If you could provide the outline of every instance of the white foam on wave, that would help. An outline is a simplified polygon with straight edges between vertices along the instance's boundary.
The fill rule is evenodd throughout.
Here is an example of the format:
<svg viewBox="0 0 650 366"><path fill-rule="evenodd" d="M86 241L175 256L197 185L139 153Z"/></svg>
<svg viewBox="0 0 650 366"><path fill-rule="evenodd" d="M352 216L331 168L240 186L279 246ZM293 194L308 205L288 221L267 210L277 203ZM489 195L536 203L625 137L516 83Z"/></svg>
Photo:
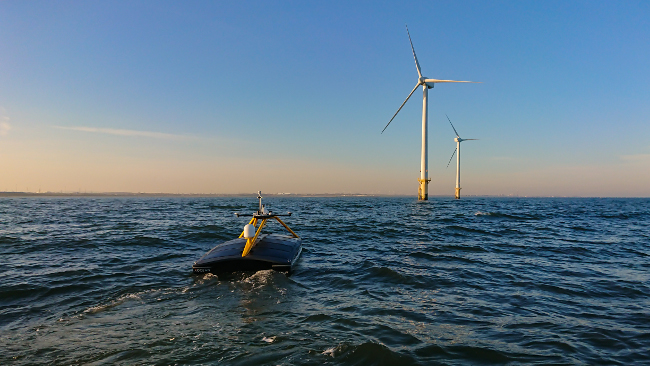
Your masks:
<svg viewBox="0 0 650 366"><path fill-rule="evenodd" d="M120 296L119 298L107 304L97 305L84 310L84 313L91 314L95 314L109 309L120 305L129 300L134 299L141 299L138 293L128 294Z"/></svg>
<svg viewBox="0 0 650 366"><path fill-rule="evenodd" d="M477 211L475 214L475 216L490 216L494 214L490 212L485 212Z"/></svg>
<svg viewBox="0 0 650 366"><path fill-rule="evenodd" d="M268 285L273 282L273 276L275 272L274 270L264 270L255 272L253 275L243 279L242 282L252 285L254 289L260 288Z"/></svg>
<svg viewBox="0 0 650 366"><path fill-rule="evenodd" d="M219 280L217 275L210 273L206 273L196 277L195 283L194 283L190 286L183 288L182 293L186 293L187 292L194 287L201 285L203 285L206 283L211 282L215 280L217 281Z"/></svg>
<svg viewBox="0 0 650 366"><path fill-rule="evenodd" d="M327 356L334 357L332 358L339 356L345 352L349 349L349 345L348 345L344 343L339 343L338 345L327 349L322 352L321 354Z"/></svg>
<svg viewBox="0 0 650 366"><path fill-rule="evenodd" d="M271 343L275 342L276 338L276 336L271 336L273 337L264 337L263 336L262 341L269 343Z"/></svg>
<svg viewBox="0 0 650 366"><path fill-rule="evenodd" d="M131 300L142 300L142 295L155 293L164 291L169 289L152 289L133 293L125 294L121 296L107 304L104 304L91 307L83 311L83 313L88 314L94 314L113 308Z"/></svg>

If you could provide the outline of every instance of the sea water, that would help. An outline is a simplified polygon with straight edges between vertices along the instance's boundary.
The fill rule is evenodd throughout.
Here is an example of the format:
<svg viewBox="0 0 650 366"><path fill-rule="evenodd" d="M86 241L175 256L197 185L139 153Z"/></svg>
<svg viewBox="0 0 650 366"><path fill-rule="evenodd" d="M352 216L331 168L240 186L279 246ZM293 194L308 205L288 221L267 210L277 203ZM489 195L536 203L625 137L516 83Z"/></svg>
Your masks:
<svg viewBox="0 0 650 366"><path fill-rule="evenodd" d="M292 276L270 271L221 276L192 274L192 263L217 244L239 235L247 221L232 214L256 210L255 198L38 198L0 198L0 365L183 365L187 364L264 365L553 364L650 364L650 199L546 198L435 198L423 203L410 198L350 197L266 197L266 205L276 212L293 211L285 221L303 238L303 253ZM269 232L285 230L278 225L269 224Z"/></svg>

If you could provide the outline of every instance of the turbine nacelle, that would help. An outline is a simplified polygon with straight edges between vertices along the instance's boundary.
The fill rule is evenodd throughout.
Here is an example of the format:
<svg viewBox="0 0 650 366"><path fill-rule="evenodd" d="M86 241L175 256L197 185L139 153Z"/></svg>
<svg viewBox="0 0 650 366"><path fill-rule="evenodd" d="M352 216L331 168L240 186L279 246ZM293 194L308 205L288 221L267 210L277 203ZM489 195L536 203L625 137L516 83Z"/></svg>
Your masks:
<svg viewBox="0 0 650 366"><path fill-rule="evenodd" d="M407 27L407 32L409 40L411 46L414 59L419 78L417 84L409 94L405 100L381 132L383 133L405 104L410 98L417 88L421 85L426 85L428 89L434 88L436 83L479 83L481 82L463 81L450 80L434 79L429 79L422 75L421 68L418 61ZM422 101L426 104L426 98Z"/></svg>
<svg viewBox="0 0 650 366"><path fill-rule="evenodd" d="M431 83L427 83L427 80L432 80L427 78L423 76L418 79L418 84L416 85L420 86L420 85L424 86L426 85L428 89L429 89L433 88L435 84Z"/></svg>
<svg viewBox="0 0 650 366"><path fill-rule="evenodd" d="M459 143L464 141L473 140L479 140L477 139L464 139L459 137L455 137L457 138L454 138L454 141Z"/></svg>

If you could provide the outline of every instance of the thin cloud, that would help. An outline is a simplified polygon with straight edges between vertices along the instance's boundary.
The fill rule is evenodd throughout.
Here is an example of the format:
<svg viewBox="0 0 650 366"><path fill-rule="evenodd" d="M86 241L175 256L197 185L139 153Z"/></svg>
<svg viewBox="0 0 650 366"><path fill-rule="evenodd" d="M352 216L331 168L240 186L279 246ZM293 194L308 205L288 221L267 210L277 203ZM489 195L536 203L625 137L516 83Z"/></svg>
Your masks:
<svg viewBox="0 0 650 366"><path fill-rule="evenodd" d="M106 134L122 136L130 136L162 139L175 140L182 140L197 139L193 136L172 134L149 131L143 131L119 129L89 127L80 126L68 127L62 126L53 126L54 128L66 130L78 131L85 132Z"/></svg>
<svg viewBox="0 0 650 366"><path fill-rule="evenodd" d="M9 130L11 130L11 126L9 123L2 121L4 122L0 122L0 136L5 136L7 135Z"/></svg>

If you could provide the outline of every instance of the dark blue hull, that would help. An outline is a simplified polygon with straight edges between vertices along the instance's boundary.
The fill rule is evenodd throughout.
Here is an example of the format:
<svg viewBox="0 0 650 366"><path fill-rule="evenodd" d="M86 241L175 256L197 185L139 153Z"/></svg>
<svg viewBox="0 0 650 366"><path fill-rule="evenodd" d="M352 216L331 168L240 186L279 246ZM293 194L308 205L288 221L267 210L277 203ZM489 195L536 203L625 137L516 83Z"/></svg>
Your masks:
<svg viewBox="0 0 650 366"><path fill-rule="evenodd" d="M246 239L242 238L235 239L219 244L193 264L193 273L223 273L241 271L255 271L272 269L285 272L290 272L301 253L302 247L301 239L286 235L270 234L260 235L260 237L247 256L242 257L242 253L246 243Z"/></svg>

